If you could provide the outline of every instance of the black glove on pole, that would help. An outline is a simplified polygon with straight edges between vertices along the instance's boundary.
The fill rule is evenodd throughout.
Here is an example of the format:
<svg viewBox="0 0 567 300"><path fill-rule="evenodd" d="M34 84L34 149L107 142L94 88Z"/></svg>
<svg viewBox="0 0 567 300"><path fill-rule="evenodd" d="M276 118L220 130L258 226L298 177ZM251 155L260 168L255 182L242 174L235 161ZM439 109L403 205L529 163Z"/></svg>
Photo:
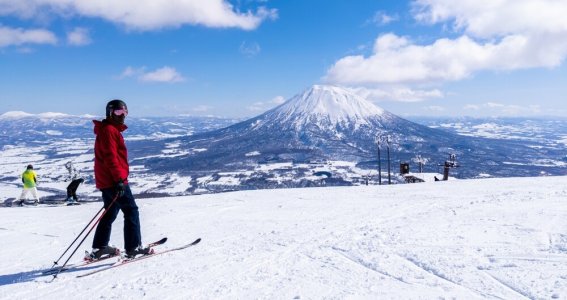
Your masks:
<svg viewBox="0 0 567 300"><path fill-rule="evenodd" d="M122 179L116 183L115 188L116 194L118 197L122 197L124 194L124 183Z"/></svg>

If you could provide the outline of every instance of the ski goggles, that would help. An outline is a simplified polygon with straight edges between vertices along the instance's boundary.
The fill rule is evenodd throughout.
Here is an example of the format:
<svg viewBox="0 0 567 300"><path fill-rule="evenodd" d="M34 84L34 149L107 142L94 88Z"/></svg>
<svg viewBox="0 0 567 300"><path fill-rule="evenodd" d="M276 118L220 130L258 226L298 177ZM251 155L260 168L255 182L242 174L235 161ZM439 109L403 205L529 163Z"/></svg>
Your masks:
<svg viewBox="0 0 567 300"><path fill-rule="evenodd" d="M126 117L128 115L128 111L127 108L123 108L119 109L113 110L113 114L119 116L124 115Z"/></svg>

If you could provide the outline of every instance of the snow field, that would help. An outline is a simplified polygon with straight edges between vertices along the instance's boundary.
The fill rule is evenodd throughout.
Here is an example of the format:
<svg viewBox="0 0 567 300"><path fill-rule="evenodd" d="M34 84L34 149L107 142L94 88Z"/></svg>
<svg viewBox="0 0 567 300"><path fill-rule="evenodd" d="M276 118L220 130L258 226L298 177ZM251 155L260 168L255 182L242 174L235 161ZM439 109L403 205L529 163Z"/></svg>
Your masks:
<svg viewBox="0 0 567 300"><path fill-rule="evenodd" d="M454 298L461 299L567 299L567 198L566 177L483 179L386 186L368 186L248 191L208 195L147 199L139 199L143 236L146 243L167 235L169 239L164 248L177 246L201 237L203 241L195 247L138 262L84 278L73 278L87 270L64 273L52 283L48 283L50 276L40 276L37 272L47 269L100 207L100 202L71 207L0 208L0 240L6 244L0 266L0 299L140 299L318 299L325 298L408 299ZM111 243L122 247L122 221L120 215L115 223ZM90 248L91 235L79 252ZM81 253L74 256L72 261L81 260Z"/></svg>

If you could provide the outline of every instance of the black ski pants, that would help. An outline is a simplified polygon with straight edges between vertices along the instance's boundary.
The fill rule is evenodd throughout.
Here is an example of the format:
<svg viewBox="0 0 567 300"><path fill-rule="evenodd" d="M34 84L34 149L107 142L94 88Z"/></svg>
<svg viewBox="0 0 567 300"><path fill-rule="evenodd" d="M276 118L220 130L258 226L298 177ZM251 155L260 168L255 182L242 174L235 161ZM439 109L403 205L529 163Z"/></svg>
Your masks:
<svg viewBox="0 0 567 300"><path fill-rule="evenodd" d="M79 186L83 181L83 179L76 179L72 181L71 182L67 187L67 198L73 197L72 198L76 201L78 201L78 198L76 193L77 189Z"/></svg>
<svg viewBox="0 0 567 300"><path fill-rule="evenodd" d="M116 218L120 210L123 212L124 218L124 245L126 251L132 251L141 245L141 234L138 207L132 194L129 185L124 185L124 195L120 197L110 206L116 195L116 192L114 188L105 189L101 190L106 212L104 216L101 219L96 229L92 246L94 248L101 248L108 245L112 229L112 224Z"/></svg>

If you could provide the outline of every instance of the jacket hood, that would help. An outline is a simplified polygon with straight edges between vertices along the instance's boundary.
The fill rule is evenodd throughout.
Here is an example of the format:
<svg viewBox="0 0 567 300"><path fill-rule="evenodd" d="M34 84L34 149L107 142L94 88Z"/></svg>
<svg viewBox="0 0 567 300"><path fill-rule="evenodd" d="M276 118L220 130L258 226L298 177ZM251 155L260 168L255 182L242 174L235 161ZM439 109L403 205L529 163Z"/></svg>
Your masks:
<svg viewBox="0 0 567 300"><path fill-rule="evenodd" d="M125 131L128 127L124 124L113 124L109 122L106 119L101 121L97 120L93 120L94 126L94 134L97 135L100 130L103 126L114 126L120 132L121 132Z"/></svg>

